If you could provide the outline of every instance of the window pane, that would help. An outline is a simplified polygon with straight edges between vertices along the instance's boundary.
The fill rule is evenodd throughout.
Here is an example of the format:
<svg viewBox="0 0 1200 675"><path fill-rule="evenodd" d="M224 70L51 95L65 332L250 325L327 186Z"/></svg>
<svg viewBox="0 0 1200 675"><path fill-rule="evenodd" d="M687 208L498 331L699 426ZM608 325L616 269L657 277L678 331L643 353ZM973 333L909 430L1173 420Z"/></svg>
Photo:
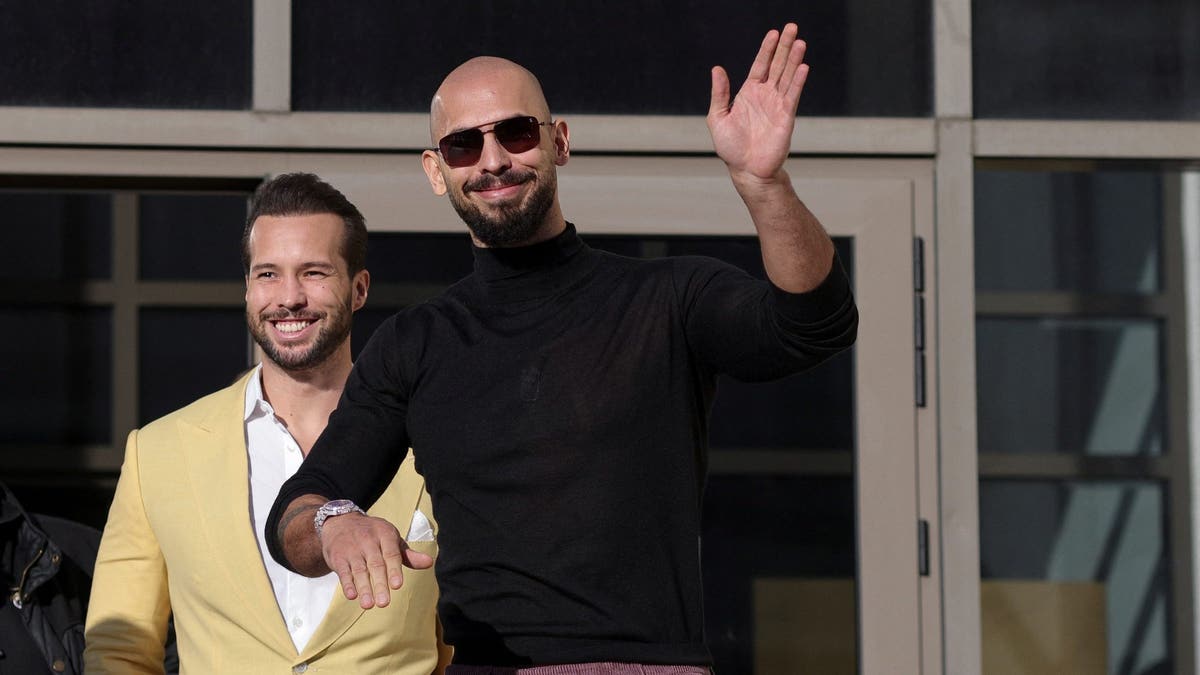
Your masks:
<svg viewBox="0 0 1200 675"><path fill-rule="evenodd" d="M470 274L473 268L473 259L471 241L468 234L420 234L381 232L371 232L369 236L367 266L372 276L372 282L387 284L408 282L424 284L442 284L449 285Z"/></svg>
<svg viewBox="0 0 1200 675"><path fill-rule="evenodd" d="M977 291L1067 291L1153 294L1161 287L1160 242L1164 219L1163 174L1154 171L1108 170L1089 172L1020 171L979 169L975 174L975 251Z"/></svg>
<svg viewBox="0 0 1200 675"><path fill-rule="evenodd" d="M532 0L499 3L480 1L445 3L428 0L400 3L375 0L346 3L300 0L293 4L292 101L297 110L395 111L426 112L439 81L454 67L470 57L489 53L515 60L538 74L554 112L625 114L705 114L709 105L710 67L723 64L736 84L742 81L765 31L796 20L809 44L808 58L813 67L799 111L804 115L839 116L924 116L931 111L930 1L822 0L806 3L760 0L731 3L694 3L682 8L672 3L551 2Z"/></svg>
<svg viewBox="0 0 1200 675"><path fill-rule="evenodd" d="M1012 667L1018 663L1054 664L1054 656L1063 656L1056 672L1173 673L1170 660L1171 589L1163 489L1158 484L1142 481L1100 482L984 481L980 484L980 518L984 672L1030 672ZM1010 664L1009 670L988 669L989 662ZM1085 662L1095 667L1108 663L1104 670L1068 666Z"/></svg>
<svg viewBox="0 0 1200 675"><path fill-rule="evenodd" d="M244 109L250 106L251 0L215 0L193 3L170 3L153 0L120 0L81 3L68 0L40 0L36 2L0 1L0 83L0 105Z"/></svg>
<svg viewBox="0 0 1200 675"><path fill-rule="evenodd" d="M7 442L52 444L106 444L111 442L112 358L111 310L98 308L55 307L51 308L0 308L0 333L5 335L6 355L0 362L0 381L4 382L0 396L0 405L5 411L4 435Z"/></svg>
<svg viewBox="0 0 1200 675"><path fill-rule="evenodd" d="M191 402L200 397L233 383L240 374L250 366L250 344L243 310L206 310L142 309L139 318L139 424L143 425Z"/></svg>
<svg viewBox="0 0 1200 675"><path fill-rule="evenodd" d="M140 265L142 278L149 279L238 281L244 278L240 256L240 243L247 215L247 195L152 194L139 196Z"/></svg>
<svg viewBox="0 0 1200 675"><path fill-rule="evenodd" d="M718 673L855 672L856 649L854 585L856 569L854 490L852 477L818 478L779 475L759 476L711 475L705 495L702 558L707 641ZM807 648L814 634L827 638L820 650L806 649L773 665L766 658L771 637L783 634L793 646L801 640Z"/></svg>
<svg viewBox="0 0 1200 675"><path fill-rule="evenodd" d="M0 191L0 248L10 253L0 270L0 279L44 281L99 279L111 277L112 208L110 195L83 193Z"/></svg>
<svg viewBox="0 0 1200 675"><path fill-rule="evenodd" d="M1149 320L978 319L976 325L979 452L1018 453L1061 453L1100 456L1158 455L1162 452L1165 430L1160 324Z"/></svg>
<svg viewBox="0 0 1200 675"><path fill-rule="evenodd" d="M1161 0L1151 3L1132 3L1121 0L1092 0L1088 2L1045 2L1041 0L977 0L972 4L973 26L974 104L977 117L1010 118L1113 119L1200 119L1200 42L1196 28L1200 25L1200 6L1193 0Z"/></svg>
<svg viewBox="0 0 1200 675"><path fill-rule="evenodd" d="M62 471L58 476L43 476L36 478L6 476L4 480L7 486L16 497L26 512L52 516L85 524L99 530L104 528L114 492L112 484L106 481L84 478L66 473L82 467L82 462L75 466L63 462Z"/></svg>

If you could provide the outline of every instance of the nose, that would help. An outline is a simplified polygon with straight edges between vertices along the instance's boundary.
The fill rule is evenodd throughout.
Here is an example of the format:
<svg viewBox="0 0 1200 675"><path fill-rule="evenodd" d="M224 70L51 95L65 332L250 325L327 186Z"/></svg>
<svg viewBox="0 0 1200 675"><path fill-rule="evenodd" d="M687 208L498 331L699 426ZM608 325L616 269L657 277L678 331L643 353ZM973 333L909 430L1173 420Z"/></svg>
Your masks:
<svg viewBox="0 0 1200 675"><path fill-rule="evenodd" d="M490 130L484 133L484 142L479 162L479 166L482 171L494 174L501 174L512 166L511 156L496 139L494 131Z"/></svg>
<svg viewBox="0 0 1200 675"><path fill-rule="evenodd" d="M280 297L277 299L279 306L294 310L302 308L307 305L307 300L304 285L296 276L285 276L283 283L280 289Z"/></svg>

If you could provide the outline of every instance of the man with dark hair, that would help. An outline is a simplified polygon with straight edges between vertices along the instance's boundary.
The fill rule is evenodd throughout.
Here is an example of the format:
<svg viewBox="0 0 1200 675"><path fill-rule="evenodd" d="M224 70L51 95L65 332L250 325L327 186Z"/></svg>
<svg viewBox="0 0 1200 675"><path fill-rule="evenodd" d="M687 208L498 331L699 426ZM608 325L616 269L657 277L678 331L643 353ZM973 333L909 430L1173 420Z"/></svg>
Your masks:
<svg viewBox="0 0 1200 675"><path fill-rule="evenodd" d="M365 268L366 230L362 215L341 193L312 174L285 174L265 183L256 191L243 236L247 324L264 357L262 363L230 386L130 433L124 463L99 552L87 623L87 673L160 673L168 613L174 612L181 665L190 672L302 672L310 668L331 672L424 675L442 669L449 655L440 641L434 609L437 591L431 572L418 572L378 617L339 596L335 575L307 579L282 568L268 556L262 534L266 516L280 485L296 470L325 425L351 369L350 337L352 313L365 304L370 278ZM418 564L428 567L436 550L430 504L421 479L409 461L391 480L387 497L372 505L371 514L407 525L411 546L426 555Z"/></svg>
<svg viewBox="0 0 1200 675"><path fill-rule="evenodd" d="M808 71L794 24L766 36L747 80L733 101L726 71L714 67L708 120L715 147L756 226L769 283L706 258L629 259L590 249L564 218L558 199L555 169L570 158L567 124L553 119L536 78L521 66L492 56L471 59L446 76L431 105L431 133L437 149L424 152L423 165L435 194L447 195L469 228L475 245L475 272L429 303L406 309L381 327L361 354L331 421L301 470L283 486L268 522L269 546L276 559L307 575L336 571L346 595L366 607L388 602L390 591L407 586L401 565L416 566L399 530L384 520L357 512L350 502L373 504L411 445L431 492L442 528L437 573L441 589L439 613L455 655L449 673L473 674L705 674L712 661L703 642L699 542L709 414L718 373L749 380L777 378L812 366L854 343L857 309L829 236L797 196L784 169L798 102Z"/></svg>

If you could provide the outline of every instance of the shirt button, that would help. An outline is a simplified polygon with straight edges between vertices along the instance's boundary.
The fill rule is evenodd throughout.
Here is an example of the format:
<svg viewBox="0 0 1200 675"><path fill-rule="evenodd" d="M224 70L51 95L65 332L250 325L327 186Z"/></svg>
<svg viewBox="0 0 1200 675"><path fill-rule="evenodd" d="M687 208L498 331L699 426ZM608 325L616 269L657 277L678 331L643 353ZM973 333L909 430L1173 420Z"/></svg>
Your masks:
<svg viewBox="0 0 1200 675"><path fill-rule="evenodd" d="M293 673L304 673L308 670L308 663L301 663L293 667Z"/></svg>
<svg viewBox="0 0 1200 675"><path fill-rule="evenodd" d="M303 620L299 617L295 617L292 622L292 627L298 629L303 625Z"/></svg>

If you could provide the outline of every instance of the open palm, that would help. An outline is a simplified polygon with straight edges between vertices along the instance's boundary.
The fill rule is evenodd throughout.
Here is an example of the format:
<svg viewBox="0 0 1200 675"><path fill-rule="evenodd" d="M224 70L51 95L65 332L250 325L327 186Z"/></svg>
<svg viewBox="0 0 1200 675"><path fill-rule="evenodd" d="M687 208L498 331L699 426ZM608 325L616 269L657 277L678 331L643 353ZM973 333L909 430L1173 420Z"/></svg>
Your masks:
<svg viewBox="0 0 1200 675"><path fill-rule="evenodd" d="M720 65L712 70L712 97L707 119L716 152L734 174L765 180L774 177L788 155L798 102L809 70L803 62L806 44L796 38L798 30L796 24L787 24L781 33L773 30L766 35L745 82L731 103L729 77Z"/></svg>

